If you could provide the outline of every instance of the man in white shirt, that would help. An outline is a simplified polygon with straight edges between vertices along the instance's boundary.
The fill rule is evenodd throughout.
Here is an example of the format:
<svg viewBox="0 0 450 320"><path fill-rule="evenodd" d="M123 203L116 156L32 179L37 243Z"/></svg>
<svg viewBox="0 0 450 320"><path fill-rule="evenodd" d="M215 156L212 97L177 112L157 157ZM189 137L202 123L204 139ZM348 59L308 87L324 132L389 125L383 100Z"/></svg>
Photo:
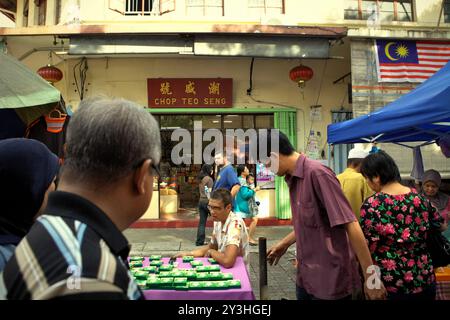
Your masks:
<svg viewBox="0 0 450 320"><path fill-rule="evenodd" d="M214 222L214 228L210 244L189 252L182 252L176 255L179 257L190 255L197 257L210 257L214 259L221 265L227 268L233 267L237 257L242 256L247 265L248 235L245 223L241 218L231 211L232 203L232 197L230 191L219 188L212 192L208 203L208 207Z"/></svg>

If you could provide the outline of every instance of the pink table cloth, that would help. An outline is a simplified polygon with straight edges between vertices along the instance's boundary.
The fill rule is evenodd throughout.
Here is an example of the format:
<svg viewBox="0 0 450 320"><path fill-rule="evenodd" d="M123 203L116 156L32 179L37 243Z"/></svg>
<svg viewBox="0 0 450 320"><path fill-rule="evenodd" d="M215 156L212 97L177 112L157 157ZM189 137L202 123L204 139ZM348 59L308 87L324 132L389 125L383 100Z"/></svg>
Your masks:
<svg viewBox="0 0 450 320"><path fill-rule="evenodd" d="M241 281L241 289L213 290L190 290L186 291L178 290L156 290L152 289L143 291L146 299L149 300L255 300L255 298L250 282L247 269L242 258L243 257L238 257L233 268L226 269L220 265L221 272L231 273L233 274L233 278ZM178 268L191 268L190 263L182 263L182 258L179 258L175 261L178 262ZM207 258L196 258L196 260L202 261L204 265L210 265ZM142 266L148 266L150 261L146 257ZM168 263L169 258L161 258L165 265Z"/></svg>

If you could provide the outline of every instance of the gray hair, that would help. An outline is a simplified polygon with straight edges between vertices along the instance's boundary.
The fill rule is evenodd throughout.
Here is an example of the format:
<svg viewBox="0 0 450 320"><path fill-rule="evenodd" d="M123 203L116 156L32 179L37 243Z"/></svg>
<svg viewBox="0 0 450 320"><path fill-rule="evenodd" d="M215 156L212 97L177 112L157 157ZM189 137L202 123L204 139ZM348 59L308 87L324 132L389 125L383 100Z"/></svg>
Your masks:
<svg viewBox="0 0 450 320"><path fill-rule="evenodd" d="M133 102L123 99L115 99L98 97L82 101L78 109L70 120L67 131L67 141L66 155L63 170L69 170L70 179L85 182L102 183L116 181L126 176L146 159L152 159L152 164L159 164L161 153L161 145L159 127L157 121L147 110Z"/></svg>

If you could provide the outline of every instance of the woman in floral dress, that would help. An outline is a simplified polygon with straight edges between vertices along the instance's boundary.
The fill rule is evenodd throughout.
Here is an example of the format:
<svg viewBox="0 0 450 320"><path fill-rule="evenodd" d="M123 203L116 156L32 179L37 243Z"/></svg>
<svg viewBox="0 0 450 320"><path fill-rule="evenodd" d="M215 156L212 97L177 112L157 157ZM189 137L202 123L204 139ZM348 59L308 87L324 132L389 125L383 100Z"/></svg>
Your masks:
<svg viewBox="0 0 450 320"><path fill-rule="evenodd" d="M435 277L431 259L426 246L427 232L430 228L430 221L442 224L442 219L430 202L414 189L411 189L400 184L400 174L397 166L392 158L382 150L366 157L362 164L361 172L366 179L369 185L376 193L372 196L366 199L361 208L360 224L367 240L374 262L380 269L383 283L388 293L388 300L417 300L422 299L431 300L435 299L436 291Z"/></svg>

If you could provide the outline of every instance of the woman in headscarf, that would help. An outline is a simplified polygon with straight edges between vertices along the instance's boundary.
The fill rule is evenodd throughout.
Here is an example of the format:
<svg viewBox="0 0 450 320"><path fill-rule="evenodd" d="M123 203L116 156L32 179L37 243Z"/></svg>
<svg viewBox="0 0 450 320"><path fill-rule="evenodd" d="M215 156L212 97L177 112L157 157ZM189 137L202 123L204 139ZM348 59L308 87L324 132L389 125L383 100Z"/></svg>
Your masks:
<svg viewBox="0 0 450 320"><path fill-rule="evenodd" d="M422 181L422 192L425 197L430 200L430 201L444 219L447 226L450 219L450 197L444 193L439 190L441 183L441 176L439 172L435 170L431 169L426 171L423 176ZM450 240L450 231L448 227L443 233L446 238Z"/></svg>
<svg viewBox="0 0 450 320"><path fill-rule="evenodd" d="M0 258L0 273L14 252L16 246L29 231L37 216L41 214L46 205L48 193L55 189L55 178L59 167L58 162L58 157L51 152L45 145L36 140L20 138L0 140Z"/></svg>

